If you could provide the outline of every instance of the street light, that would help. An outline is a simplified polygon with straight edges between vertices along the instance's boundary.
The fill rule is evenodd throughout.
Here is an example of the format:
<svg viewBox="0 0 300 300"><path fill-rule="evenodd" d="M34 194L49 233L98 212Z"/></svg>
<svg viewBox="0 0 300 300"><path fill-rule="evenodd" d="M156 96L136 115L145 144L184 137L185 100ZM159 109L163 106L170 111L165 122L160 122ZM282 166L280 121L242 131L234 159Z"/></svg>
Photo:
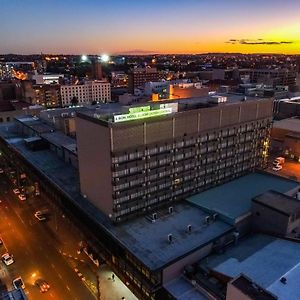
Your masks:
<svg viewBox="0 0 300 300"><path fill-rule="evenodd" d="M81 57L81 61L84 62L86 62L88 59L87 55L82 55Z"/></svg>
<svg viewBox="0 0 300 300"><path fill-rule="evenodd" d="M102 54L101 57L101 61L104 62L108 62L110 58L107 54Z"/></svg>

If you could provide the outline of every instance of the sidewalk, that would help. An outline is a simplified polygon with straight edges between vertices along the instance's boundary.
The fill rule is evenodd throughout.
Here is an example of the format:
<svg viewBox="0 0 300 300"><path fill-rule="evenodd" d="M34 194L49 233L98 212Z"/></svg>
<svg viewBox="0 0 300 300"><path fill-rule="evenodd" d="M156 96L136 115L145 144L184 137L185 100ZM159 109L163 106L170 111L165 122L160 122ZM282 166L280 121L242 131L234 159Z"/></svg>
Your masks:
<svg viewBox="0 0 300 300"><path fill-rule="evenodd" d="M114 280L112 280L112 270L106 265L100 265L98 268L84 252L78 254L80 238L78 231L69 222L67 218L57 214L56 216L52 215L50 219L47 221L47 225L60 241L60 248L58 250L66 259L71 268L77 273L79 280L82 280L87 287L95 297L95 299L108 300L121 300L123 296L127 300L138 300L121 280L114 274ZM100 294L98 291L98 283L100 288Z"/></svg>

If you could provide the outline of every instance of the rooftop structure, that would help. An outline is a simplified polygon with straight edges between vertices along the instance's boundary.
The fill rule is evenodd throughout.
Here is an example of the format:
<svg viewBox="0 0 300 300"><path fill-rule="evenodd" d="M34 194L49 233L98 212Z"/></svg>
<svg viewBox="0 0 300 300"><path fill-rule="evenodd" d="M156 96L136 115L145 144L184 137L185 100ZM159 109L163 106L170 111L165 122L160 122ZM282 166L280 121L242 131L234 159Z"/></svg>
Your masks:
<svg viewBox="0 0 300 300"><path fill-rule="evenodd" d="M225 220L233 224L235 223L238 218L250 212L251 210L251 202L253 198L271 189L284 193L294 188L299 185L297 182L276 176L263 173L252 173L227 183L195 195L188 198L187 201L206 211L213 212L217 212Z"/></svg>
<svg viewBox="0 0 300 300"><path fill-rule="evenodd" d="M212 269L218 272L234 278L242 273L259 285L276 296L281 300L288 299L296 300L300 298L300 292L298 286L298 279L300 272L300 243L290 241L260 234L247 237L239 242L238 244L227 249L225 253L221 255L214 255L207 258L203 264Z"/></svg>

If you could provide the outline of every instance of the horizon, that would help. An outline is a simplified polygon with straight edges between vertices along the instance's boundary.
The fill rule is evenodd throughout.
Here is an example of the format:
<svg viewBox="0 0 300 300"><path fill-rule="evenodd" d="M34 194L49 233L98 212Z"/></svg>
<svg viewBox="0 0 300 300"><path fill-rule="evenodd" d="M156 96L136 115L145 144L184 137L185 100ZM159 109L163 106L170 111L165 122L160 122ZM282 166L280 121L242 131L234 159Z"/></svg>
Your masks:
<svg viewBox="0 0 300 300"><path fill-rule="evenodd" d="M75 52L81 54L90 53L95 55L105 53L112 55L191 54L220 53L267 54L300 55L300 40L298 36L300 25L297 14L300 4L292 0L286 0L284 4L279 0L252 1L240 0L237 4L236 0L217 0L213 2L208 0L187 0L184 4L166 0L162 1L154 0L145 3L135 0L125 3L120 0L112 0L108 2L101 0L90 0L84 3L78 0L66 0L62 3L58 0L54 0L50 3L33 0L23 5L17 0L3 0L0 38L6 42L0 44L0 52L5 54L18 53L29 55L33 53L46 53L71 55Z"/></svg>

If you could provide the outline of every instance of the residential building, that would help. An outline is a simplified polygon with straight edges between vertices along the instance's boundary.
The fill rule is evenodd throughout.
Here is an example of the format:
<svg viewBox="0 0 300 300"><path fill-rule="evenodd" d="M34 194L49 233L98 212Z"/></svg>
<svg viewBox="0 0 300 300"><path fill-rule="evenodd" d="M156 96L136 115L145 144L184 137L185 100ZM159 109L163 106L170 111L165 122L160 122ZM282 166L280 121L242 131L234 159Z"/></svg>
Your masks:
<svg viewBox="0 0 300 300"><path fill-rule="evenodd" d="M60 107L62 106L60 90L60 85L58 84L44 84L42 85L33 85L32 87L34 91L34 97L35 98L31 99L31 104L36 105L40 105L49 108L56 107Z"/></svg>
<svg viewBox="0 0 300 300"><path fill-rule="evenodd" d="M152 211L162 206L170 206L178 200L239 176L257 168L265 166L268 149L268 142L272 121L272 107L273 101L269 99L251 99L243 102L243 97L231 96L227 102L218 104L220 98L221 102L226 101L226 97L219 98L205 97L178 100L178 106L173 103L165 103L129 108L129 113L102 118L99 114L79 113L77 121L77 136L81 192L97 207L115 222L123 221L136 215Z"/></svg>
<svg viewBox="0 0 300 300"><path fill-rule="evenodd" d="M156 68L153 68L148 67L144 68L135 68L129 72L128 77L128 87L129 93L134 94L134 90L136 89L143 88L145 83L148 82L152 81L157 82L160 78L159 73Z"/></svg>
<svg viewBox="0 0 300 300"><path fill-rule="evenodd" d="M111 87L109 82L103 81L88 81L83 84L71 85L62 85L60 89L61 93L62 106L69 106L77 103L80 104L84 103L101 102L106 103L111 101ZM76 99L76 103L74 102L74 98Z"/></svg>

